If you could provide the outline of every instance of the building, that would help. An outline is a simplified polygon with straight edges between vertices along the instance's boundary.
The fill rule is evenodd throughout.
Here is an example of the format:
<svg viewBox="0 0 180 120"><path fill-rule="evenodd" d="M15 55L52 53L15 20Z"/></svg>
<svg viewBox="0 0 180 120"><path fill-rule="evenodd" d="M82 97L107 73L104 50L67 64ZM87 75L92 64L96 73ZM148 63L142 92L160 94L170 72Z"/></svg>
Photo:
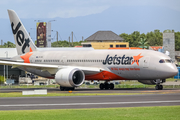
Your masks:
<svg viewBox="0 0 180 120"><path fill-rule="evenodd" d="M99 31L90 36L86 39L84 40L88 42L85 42L81 43L83 47L93 47L95 49L102 49L117 48L124 48L129 47L129 43L127 42L122 42L125 40L113 32L111 31Z"/></svg>
<svg viewBox="0 0 180 120"><path fill-rule="evenodd" d="M169 55L173 61L174 63L175 61L175 37L174 32L164 32L163 35L163 42L164 52L168 51L169 53Z"/></svg>
<svg viewBox="0 0 180 120"><path fill-rule="evenodd" d="M17 68L13 68L12 70L11 66L8 66L0 65L0 75L3 76L4 76L4 73L6 78L15 79L15 83L18 83L19 76L25 76L25 72ZM8 59L13 57L17 55L17 51L16 48L0 48L0 59Z"/></svg>

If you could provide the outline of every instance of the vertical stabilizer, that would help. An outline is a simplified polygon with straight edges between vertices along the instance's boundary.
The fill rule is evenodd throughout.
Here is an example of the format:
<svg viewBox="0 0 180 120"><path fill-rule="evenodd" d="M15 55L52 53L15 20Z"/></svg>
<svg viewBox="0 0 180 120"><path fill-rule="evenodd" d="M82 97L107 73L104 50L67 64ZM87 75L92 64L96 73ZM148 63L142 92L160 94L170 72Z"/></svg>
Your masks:
<svg viewBox="0 0 180 120"><path fill-rule="evenodd" d="M20 55L24 54L28 52L36 51L37 49L29 35L22 23L19 18L15 12L16 11L10 10L8 10L8 12L10 20L12 30L14 37L15 42L18 55Z"/></svg>

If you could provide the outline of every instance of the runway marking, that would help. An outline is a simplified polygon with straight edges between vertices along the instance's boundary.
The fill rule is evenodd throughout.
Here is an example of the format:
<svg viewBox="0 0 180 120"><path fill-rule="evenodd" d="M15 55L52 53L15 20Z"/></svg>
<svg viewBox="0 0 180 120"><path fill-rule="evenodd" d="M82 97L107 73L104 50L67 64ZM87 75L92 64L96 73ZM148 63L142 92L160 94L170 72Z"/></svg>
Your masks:
<svg viewBox="0 0 180 120"><path fill-rule="evenodd" d="M79 105L105 105L110 104L108 105L117 104L138 104L153 103L171 103L180 102L180 100L174 100L172 101L145 101L131 102L111 102L97 103L72 103L58 104L24 104L10 105L0 105L0 107L19 107L17 106L21 107L25 107L38 106L64 106Z"/></svg>

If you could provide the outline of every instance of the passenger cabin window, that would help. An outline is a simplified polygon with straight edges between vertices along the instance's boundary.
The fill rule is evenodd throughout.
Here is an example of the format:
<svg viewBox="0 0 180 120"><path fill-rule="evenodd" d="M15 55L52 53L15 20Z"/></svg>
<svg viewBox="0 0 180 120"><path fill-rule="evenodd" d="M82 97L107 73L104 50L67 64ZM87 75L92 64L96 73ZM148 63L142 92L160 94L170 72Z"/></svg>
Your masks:
<svg viewBox="0 0 180 120"><path fill-rule="evenodd" d="M110 48L113 48L113 45L110 45Z"/></svg>

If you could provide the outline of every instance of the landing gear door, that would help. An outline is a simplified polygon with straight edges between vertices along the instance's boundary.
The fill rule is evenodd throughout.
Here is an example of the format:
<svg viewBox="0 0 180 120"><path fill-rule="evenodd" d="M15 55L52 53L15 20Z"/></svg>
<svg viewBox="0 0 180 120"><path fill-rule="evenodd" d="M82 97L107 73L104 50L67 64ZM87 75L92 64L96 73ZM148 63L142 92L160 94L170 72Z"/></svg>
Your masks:
<svg viewBox="0 0 180 120"><path fill-rule="evenodd" d="M143 64L143 68L148 68L149 67L150 57L151 56L146 56L145 58L144 56Z"/></svg>

